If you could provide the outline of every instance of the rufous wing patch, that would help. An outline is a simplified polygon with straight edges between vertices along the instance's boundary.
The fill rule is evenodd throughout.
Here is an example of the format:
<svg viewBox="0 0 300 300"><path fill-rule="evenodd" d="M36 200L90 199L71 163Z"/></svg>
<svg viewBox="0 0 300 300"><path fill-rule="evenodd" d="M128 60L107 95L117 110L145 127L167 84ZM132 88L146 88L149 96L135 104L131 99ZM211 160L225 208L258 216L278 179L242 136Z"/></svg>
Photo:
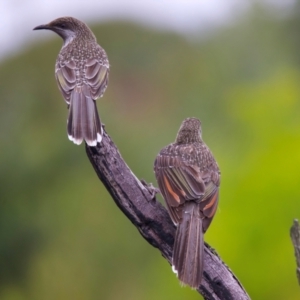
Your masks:
<svg viewBox="0 0 300 300"><path fill-rule="evenodd" d="M173 191L169 182L166 176L164 175L163 174L163 179L165 186L167 190L171 196L175 201L176 202L179 204L180 204L180 197Z"/></svg>

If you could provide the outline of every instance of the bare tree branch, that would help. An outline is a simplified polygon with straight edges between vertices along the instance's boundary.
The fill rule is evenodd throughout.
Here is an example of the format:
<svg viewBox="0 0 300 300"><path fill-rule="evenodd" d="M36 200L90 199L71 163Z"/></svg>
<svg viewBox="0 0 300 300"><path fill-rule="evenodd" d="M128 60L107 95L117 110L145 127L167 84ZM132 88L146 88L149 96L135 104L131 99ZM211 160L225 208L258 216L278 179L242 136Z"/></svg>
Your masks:
<svg viewBox="0 0 300 300"><path fill-rule="evenodd" d="M296 261L297 267L296 272L298 280L299 286L300 284L300 228L299 223L297 219L295 219L292 226L290 230L290 234L294 248Z"/></svg>
<svg viewBox="0 0 300 300"><path fill-rule="evenodd" d="M169 263L171 262L175 231L176 229L171 220L165 208L157 201L155 196L158 190L151 185L147 185L144 181L139 181L126 164L122 158L117 148L105 131L104 131L102 143L96 147L90 147L86 146L86 152L98 176L118 206L139 231L142 236L153 246L159 249L162 255ZM238 280L217 254L208 244L205 245L204 270L202 285L196 290L207 300L249 300L250 298ZM170 277L172 275L170 269Z"/></svg>

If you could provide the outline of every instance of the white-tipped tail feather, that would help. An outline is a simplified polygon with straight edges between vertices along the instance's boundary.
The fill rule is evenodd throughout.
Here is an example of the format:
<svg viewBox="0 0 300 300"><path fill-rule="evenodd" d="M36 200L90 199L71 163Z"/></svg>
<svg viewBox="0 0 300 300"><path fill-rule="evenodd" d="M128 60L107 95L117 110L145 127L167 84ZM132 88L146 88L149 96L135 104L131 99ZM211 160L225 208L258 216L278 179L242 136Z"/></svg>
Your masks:
<svg viewBox="0 0 300 300"><path fill-rule="evenodd" d="M103 130L101 124L97 110L96 103L91 97L89 88L85 85L75 88L71 95L70 102L68 124L67 123L68 138L77 145L81 144L84 139L89 146L96 146L102 139Z"/></svg>
<svg viewBox="0 0 300 300"><path fill-rule="evenodd" d="M172 270L176 273L182 285L188 285L194 288L198 288L201 282L203 270L203 258L204 246L203 237L202 220L200 214L198 203L192 202L186 204L183 212L182 219L177 228L175 239L173 254Z"/></svg>

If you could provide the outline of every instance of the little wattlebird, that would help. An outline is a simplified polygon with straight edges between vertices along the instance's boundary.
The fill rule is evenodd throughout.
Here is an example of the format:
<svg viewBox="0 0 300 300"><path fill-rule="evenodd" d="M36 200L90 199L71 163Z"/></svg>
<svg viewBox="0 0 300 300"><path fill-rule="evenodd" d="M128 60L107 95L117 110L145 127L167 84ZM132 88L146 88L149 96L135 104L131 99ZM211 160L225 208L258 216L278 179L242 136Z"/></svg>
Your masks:
<svg viewBox="0 0 300 300"><path fill-rule="evenodd" d="M101 142L103 131L96 105L96 99L102 96L108 84L109 70L109 62L106 53L98 43L95 36L86 24L72 17L61 17L47 24L35 27L34 30L48 29L56 33L63 39L63 46L57 58L55 66L55 74L58 86L68 106L69 110L67 129L69 139L76 144L81 144L84 139L89 146L96 146L98 142Z"/></svg>
<svg viewBox="0 0 300 300"><path fill-rule="evenodd" d="M219 168L211 152L202 139L201 128L201 124L199 120L195 118L187 118L182 123L177 135L175 142L162 149L157 156L154 165L154 171L162 195L166 203L170 217L177 227L174 244L172 262L173 268L182 284L195 288L199 287L202 279L204 259L204 240L203 236L210 224L215 214L217 208L220 182L220 173Z"/></svg>

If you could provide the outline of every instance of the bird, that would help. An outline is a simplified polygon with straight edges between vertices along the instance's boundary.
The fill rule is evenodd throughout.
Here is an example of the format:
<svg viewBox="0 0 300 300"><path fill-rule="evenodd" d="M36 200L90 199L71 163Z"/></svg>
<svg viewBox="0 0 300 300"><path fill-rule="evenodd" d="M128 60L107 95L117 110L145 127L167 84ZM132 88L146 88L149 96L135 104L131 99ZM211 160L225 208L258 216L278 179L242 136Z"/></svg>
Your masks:
<svg viewBox="0 0 300 300"><path fill-rule="evenodd" d="M55 67L55 75L59 89L63 96L69 110L67 126L68 138L76 144L80 145L83 140L90 146L95 146L102 141L103 130L97 109L96 100L103 96L108 84L110 67L107 55L104 49L98 44L95 36L89 27L81 21L72 17L62 17L54 20L47 24L37 26L32 30L40 30L44 29L53 31L63 39L63 45L56 60Z"/></svg>
<svg viewBox="0 0 300 300"><path fill-rule="evenodd" d="M187 285L194 289L199 288L203 276L204 260L204 234L208 228L217 210L219 196L220 176L220 171L217 163L212 153L206 144L202 141L202 132L200 119L195 118L188 118L183 121L177 134L175 142L170 144L162 149L158 154L154 163L154 171L160 191L165 201L170 216L173 222L177 226L176 231L172 259L172 269L177 275L182 285Z"/></svg>

